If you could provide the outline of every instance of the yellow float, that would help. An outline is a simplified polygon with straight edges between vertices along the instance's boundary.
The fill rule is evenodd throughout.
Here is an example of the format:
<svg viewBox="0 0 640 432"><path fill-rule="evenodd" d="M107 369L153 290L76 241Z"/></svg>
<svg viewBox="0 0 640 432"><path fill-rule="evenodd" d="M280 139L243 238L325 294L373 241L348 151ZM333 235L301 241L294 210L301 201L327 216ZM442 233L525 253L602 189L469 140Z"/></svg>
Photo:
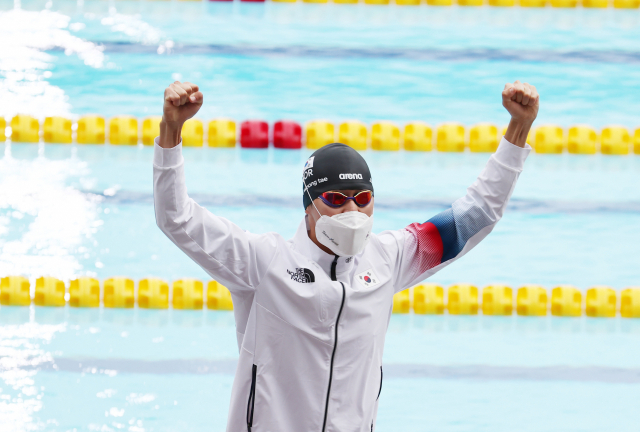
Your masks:
<svg viewBox="0 0 640 432"><path fill-rule="evenodd" d="M581 5L585 8L607 8L609 5L609 0L583 0Z"/></svg>
<svg viewBox="0 0 640 432"><path fill-rule="evenodd" d="M109 123L109 143L113 145L137 145L138 141L138 122L136 118L129 116L119 116L111 119Z"/></svg>
<svg viewBox="0 0 640 432"><path fill-rule="evenodd" d="M19 114L12 118L11 123L11 128L12 132L11 137L12 142L38 143L40 139L39 132L39 123L37 119L31 116Z"/></svg>
<svg viewBox="0 0 640 432"><path fill-rule="evenodd" d="M216 147L231 148L236 146L237 138L237 133L236 124L233 120L223 118L215 119L209 122L208 127L208 147Z"/></svg>
<svg viewBox="0 0 640 432"><path fill-rule="evenodd" d="M398 151L400 148L400 130L393 122L384 122L373 123L371 130L371 146L373 150L392 151Z"/></svg>
<svg viewBox="0 0 640 432"><path fill-rule="evenodd" d="M504 285L491 285L484 288L482 292L482 313L485 315L512 315L513 311L513 289Z"/></svg>
<svg viewBox="0 0 640 432"><path fill-rule="evenodd" d="M233 310L233 305L232 298L231 294L228 289L217 281L211 280L207 285L207 308L215 310Z"/></svg>
<svg viewBox="0 0 640 432"><path fill-rule="evenodd" d="M526 285L518 289L516 300L516 310L518 315L525 316L546 316L548 311L548 295L546 290L544 287L537 285Z"/></svg>
<svg viewBox="0 0 640 432"><path fill-rule="evenodd" d="M89 277L79 277L70 281L69 290L69 305L72 307L100 307L100 285L97 279Z"/></svg>
<svg viewBox="0 0 640 432"><path fill-rule="evenodd" d="M423 122L412 122L405 125L403 137L403 146L406 151L432 151L433 147L432 143L433 133L431 126Z"/></svg>
<svg viewBox="0 0 640 432"><path fill-rule="evenodd" d="M392 313L399 314L406 314L410 312L411 306L410 291L407 289L396 293L393 297L393 302Z"/></svg>
<svg viewBox="0 0 640 432"><path fill-rule="evenodd" d="M182 128L181 134L182 138L182 143L183 147L202 147L204 143L204 127L202 121L195 119L188 119L184 124Z"/></svg>
<svg viewBox="0 0 640 432"><path fill-rule="evenodd" d="M621 317L626 318L640 318L640 287L632 287L624 289L621 293L621 298L620 311Z"/></svg>
<svg viewBox="0 0 640 432"><path fill-rule="evenodd" d="M34 302L36 306L47 306L58 307L65 306L66 302L65 297L65 285L63 281L52 277L41 277L36 279L35 293Z"/></svg>
<svg viewBox="0 0 640 432"><path fill-rule="evenodd" d="M465 130L463 125L455 123L446 123L439 126L436 133L436 147L439 152L464 152L465 148Z"/></svg>
<svg viewBox="0 0 640 432"><path fill-rule="evenodd" d="M592 128L585 125L578 125L570 128L568 132L568 140L567 145L569 153L576 154L595 154L597 151L597 132Z"/></svg>
<svg viewBox="0 0 640 432"><path fill-rule="evenodd" d="M144 119L142 123L142 141L143 145L148 146L154 145L155 138L159 136L160 130L160 124L162 120L162 116L152 116Z"/></svg>
<svg viewBox="0 0 640 432"><path fill-rule="evenodd" d="M476 315L478 312L478 288L469 284L458 284L451 286L448 290L448 302L447 307L450 315Z"/></svg>
<svg viewBox="0 0 640 432"><path fill-rule="evenodd" d="M72 120L61 117L46 117L43 126L43 139L45 143L53 143L68 144L72 143Z"/></svg>
<svg viewBox="0 0 640 432"><path fill-rule="evenodd" d="M172 305L174 309L203 309L203 284L200 280L189 278L184 279L176 280L173 284L173 290Z"/></svg>
<svg viewBox="0 0 640 432"><path fill-rule="evenodd" d="M324 146L335 142L335 127L331 122L324 120L315 120L307 123L305 128L306 138L306 147L309 149L318 149Z"/></svg>
<svg viewBox="0 0 640 432"><path fill-rule="evenodd" d="M616 292L612 288L605 286L596 286L587 290L586 299L586 315L590 317L615 317L616 313Z"/></svg>
<svg viewBox="0 0 640 432"><path fill-rule="evenodd" d="M626 128L619 126L610 126L603 129L601 133L601 153L608 155L625 155L629 154L631 139L629 134Z"/></svg>
<svg viewBox="0 0 640 432"><path fill-rule="evenodd" d="M135 286L133 280L125 277L112 277L114 278L109 278L104 281L103 294L103 303L105 308L133 308L135 301L134 294Z"/></svg>
<svg viewBox="0 0 640 432"><path fill-rule="evenodd" d="M577 317L582 315L582 294L576 287L569 285L562 285L554 288L553 287L551 299L551 312L553 316L570 317Z"/></svg>
<svg viewBox="0 0 640 432"><path fill-rule="evenodd" d="M105 120L103 117L95 115L88 115L80 118L78 121L76 142L79 144L105 144Z"/></svg>
<svg viewBox="0 0 640 432"><path fill-rule="evenodd" d="M346 121L340 125L338 135L338 141L360 151L367 150L367 129L365 124L359 121Z"/></svg>
<svg viewBox="0 0 640 432"><path fill-rule="evenodd" d="M481 123L472 127L469 132L469 147L471 152L496 152L499 143L498 128L494 125L486 123Z"/></svg>
<svg viewBox="0 0 640 432"><path fill-rule="evenodd" d="M444 288L436 284L430 283L424 283L426 284L419 285L413 288L413 309L415 314L443 314L445 309L444 298Z"/></svg>
<svg viewBox="0 0 640 432"><path fill-rule="evenodd" d="M613 4L614 8L621 9L635 9L639 7L640 7L640 0L614 0Z"/></svg>
<svg viewBox="0 0 640 432"><path fill-rule="evenodd" d="M557 8L575 8L577 5L578 1L576 0L551 0L551 3L552 7Z"/></svg>
<svg viewBox="0 0 640 432"><path fill-rule="evenodd" d="M138 307L145 309L167 309L169 306L169 286L167 282L158 278L145 278L140 281L138 287Z"/></svg>
<svg viewBox="0 0 640 432"><path fill-rule="evenodd" d="M0 305L7 306L28 306L31 304L30 291L30 284L27 278L20 276L8 276L0 279Z"/></svg>
<svg viewBox="0 0 640 432"><path fill-rule="evenodd" d="M558 154L563 153L565 145L564 136L564 132L561 127L552 125L539 126L535 131L534 147L535 153L550 154Z"/></svg>

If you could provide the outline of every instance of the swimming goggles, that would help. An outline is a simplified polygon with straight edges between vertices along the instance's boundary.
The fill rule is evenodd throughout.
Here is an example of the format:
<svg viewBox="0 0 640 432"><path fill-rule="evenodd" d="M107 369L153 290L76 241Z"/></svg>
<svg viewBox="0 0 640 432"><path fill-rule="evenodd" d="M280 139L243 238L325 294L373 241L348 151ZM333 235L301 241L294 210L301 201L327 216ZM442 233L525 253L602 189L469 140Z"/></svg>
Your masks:
<svg viewBox="0 0 640 432"><path fill-rule="evenodd" d="M364 190L357 193L352 197L350 197L340 192L324 192L319 196L322 201L327 205L333 208L338 208L344 205L349 200L353 200L358 207L365 207L371 202L373 195L372 191Z"/></svg>

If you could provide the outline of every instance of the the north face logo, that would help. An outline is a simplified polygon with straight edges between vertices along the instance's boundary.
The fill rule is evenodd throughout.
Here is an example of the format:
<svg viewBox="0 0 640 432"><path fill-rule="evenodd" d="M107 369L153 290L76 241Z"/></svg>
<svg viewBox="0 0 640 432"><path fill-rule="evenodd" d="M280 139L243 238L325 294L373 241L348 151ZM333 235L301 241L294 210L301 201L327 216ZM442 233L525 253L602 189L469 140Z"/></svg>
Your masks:
<svg viewBox="0 0 640 432"><path fill-rule="evenodd" d="M304 268L297 268L293 271L287 269L287 273L291 276L291 279L297 282L302 283L310 283L315 282L315 277L312 271L308 269Z"/></svg>

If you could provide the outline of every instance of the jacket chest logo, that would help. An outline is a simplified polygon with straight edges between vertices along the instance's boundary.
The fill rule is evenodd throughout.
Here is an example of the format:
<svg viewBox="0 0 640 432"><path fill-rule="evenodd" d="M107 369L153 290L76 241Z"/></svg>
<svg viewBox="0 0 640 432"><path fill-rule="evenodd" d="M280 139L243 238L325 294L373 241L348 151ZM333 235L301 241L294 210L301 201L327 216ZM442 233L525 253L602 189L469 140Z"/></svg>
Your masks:
<svg viewBox="0 0 640 432"><path fill-rule="evenodd" d="M366 287L374 286L380 283L379 279L378 278L372 270L373 269L369 269L365 271L356 275L356 279Z"/></svg>
<svg viewBox="0 0 640 432"><path fill-rule="evenodd" d="M314 274L310 269L304 268L296 268L295 271L287 270L287 272L290 276L292 280L301 283L310 283L315 282L315 278Z"/></svg>

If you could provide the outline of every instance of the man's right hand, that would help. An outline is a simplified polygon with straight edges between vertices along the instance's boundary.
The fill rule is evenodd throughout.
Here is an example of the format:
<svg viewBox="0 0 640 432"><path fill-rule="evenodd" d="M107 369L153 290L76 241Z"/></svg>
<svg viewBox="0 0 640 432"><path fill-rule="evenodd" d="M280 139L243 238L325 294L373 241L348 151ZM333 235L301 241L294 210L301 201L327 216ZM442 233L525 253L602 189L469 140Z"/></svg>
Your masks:
<svg viewBox="0 0 640 432"><path fill-rule="evenodd" d="M193 117L199 110L203 103L203 94L199 90L197 85L187 82L181 83L177 81L167 87L164 94L163 118L160 127L160 132L159 145L164 148L171 148L179 145L181 129L185 121Z"/></svg>

